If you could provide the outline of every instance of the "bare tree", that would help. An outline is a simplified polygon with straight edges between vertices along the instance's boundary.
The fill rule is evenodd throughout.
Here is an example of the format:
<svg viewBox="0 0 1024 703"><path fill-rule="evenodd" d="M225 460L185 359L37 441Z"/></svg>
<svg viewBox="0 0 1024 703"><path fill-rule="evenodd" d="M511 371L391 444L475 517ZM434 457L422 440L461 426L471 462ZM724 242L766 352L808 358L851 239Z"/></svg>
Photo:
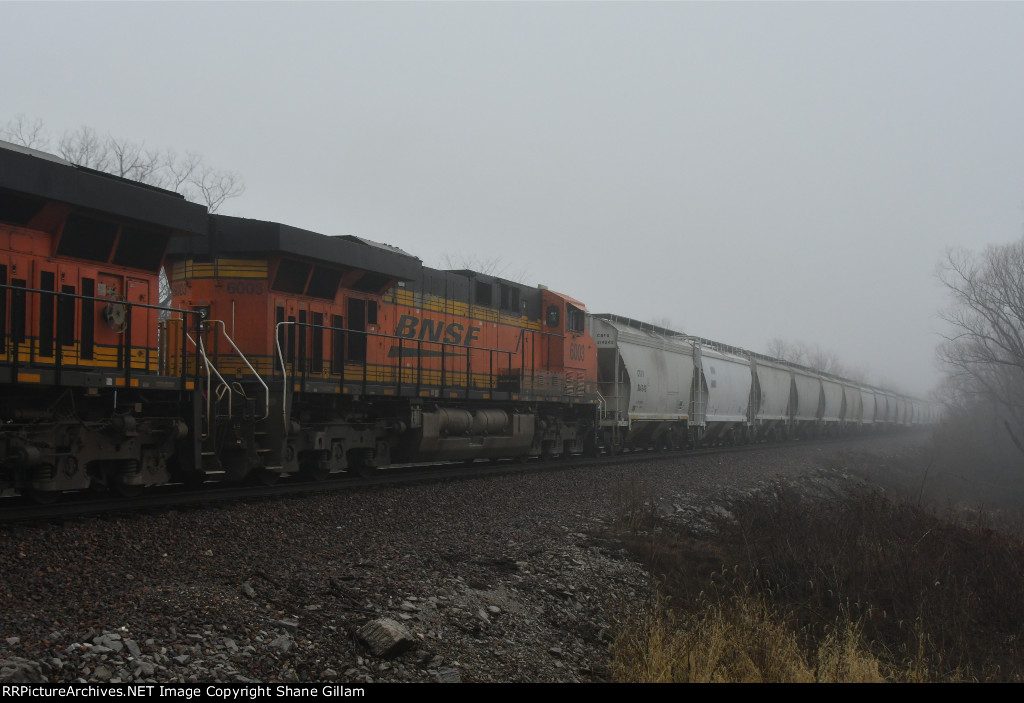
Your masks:
<svg viewBox="0 0 1024 703"><path fill-rule="evenodd" d="M102 135L90 126L82 126L75 130L65 132L58 142L57 154L71 163L150 185L165 188L179 193L189 200L205 204L210 212L215 212L228 200L242 195L245 190L244 182L238 174L206 165L200 155L190 151L180 158L174 150L163 151L147 148L145 144L109 135ZM10 142L45 151L49 143L42 120L18 115L0 129L0 137Z"/></svg>
<svg viewBox="0 0 1024 703"><path fill-rule="evenodd" d="M979 255L963 250L951 250L939 267L938 276L952 297L952 306L939 314L949 328L939 349L939 357L948 369L951 388L961 403L979 402L995 404L1001 410L1002 424L1015 445L1020 449L1024 435L1024 239L1010 244L989 247Z"/></svg>
<svg viewBox="0 0 1024 703"><path fill-rule="evenodd" d="M863 384L868 384L870 376L868 369L862 366L854 366L844 365L842 373L840 375L847 379ZM896 389L897 386L889 385L888 388Z"/></svg>
<svg viewBox="0 0 1024 703"><path fill-rule="evenodd" d="M0 139L19 145L38 150L45 150L49 144L49 139L45 132L42 120L38 118L32 119L22 114L18 114L5 125L0 128Z"/></svg>
<svg viewBox="0 0 1024 703"><path fill-rule="evenodd" d="M953 305L939 315L951 328L940 348L940 357L963 386L985 393L1012 407L1024 407L1020 397L1020 386L1024 386L1024 239L1012 244L988 247L979 257L962 250L950 251L939 269L939 277L953 297Z"/></svg>
<svg viewBox="0 0 1024 703"><path fill-rule="evenodd" d="M868 371L864 368L848 366L841 361L838 353L833 350L828 350L816 345L811 345L804 342L789 342L778 337L769 340L766 346L767 354L776 358L804 366L822 373L841 377L849 380L866 383L869 375Z"/></svg>
<svg viewBox="0 0 1024 703"><path fill-rule="evenodd" d="M774 337L768 341L766 349L767 354L778 359L784 360L798 364L804 364L806 360L804 354L802 345L791 343L779 337Z"/></svg>
<svg viewBox="0 0 1024 703"><path fill-rule="evenodd" d="M466 253L455 255L446 252L441 258L441 267L450 270L468 270L524 284L528 276L528 271L524 270L517 272L508 272L510 264L500 256L482 257Z"/></svg>
<svg viewBox="0 0 1024 703"><path fill-rule="evenodd" d="M240 177L233 172L215 169L204 165L198 165L192 171L188 182L195 187L199 195L196 199L205 204L210 212L216 212L226 200L239 196L244 193L245 187Z"/></svg>
<svg viewBox="0 0 1024 703"><path fill-rule="evenodd" d="M652 325L681 334L685 334L683 325L675 321L671 316L665 315L657 316L649 320Z"/></svg>
<svg viewBox="0 0 1024 703"><path fill-rule="evenodd" d="M146 149L144 144L111 136L101 137L91 127L82 127L75 131L64 135L60 143L60 154L68 161L140 182L174 190L190 200L204 204L211 213L217 211L226 201L244 194L245 186L240 176L233 172L214 168L203 163L202 157L190 151L181 159L172 149L162 152Z"/></svg>
<svg viewBox="0 0 1024 703"><path fill-rule="evenodd" d="M57 149L59 155L71 163L139 182L175 191L191 201L203 203L211 213L215 212L228 200L242 195L246 187L239 174L207 166L197 153L189 151L181 157L172 149L162 151L146 148L145 144L109 135L100 135L93 127L81 126L77 130L65 132L59 141ZM19 114L0 129L0 138L34 149L45 150L50 142L41 119L31 119ZM159 303L166 307L170 305L171 291L167 273L161 268L159 279Z"/></svg>
<svg viewBox="0 0 1024 703"><path fill-rule="evenodd" d="M846 376L846 371L845 367L841 362L838 353L833 350L827 350L815 344L813 347L808 347L806 354L808 360L807 365L811 368L824 373L842 376Z"/></svg>
<svg viewBox="0 0 1024 703"><path fill-rule="evenodd" d="M189 186L194 173L198 170L202 162L202 158L194 152L188 151L183 157L179 157L175 151L168 149L163 157L167 173L167 181L164 187L184 195ZM186 196L190 201L196 198Z"/></svg>
<svg viewBox="0 0 1024 703"><path fill-rule="evenodd" d="M108 171L115 175L151 185L163 186L166 182L167 178L165 174L166 164L163 163L159 152L145 149L144 144L136 143L129 140L109 137L106 142L109 158Z"/></svg>
<svg viewBox="0 0 1024 703"><path fill-rule="evenodd" d="M58 144L58 154L71 163L101 171L108 171L112 160L104 138L100 137L92 127L83 126L73 132L65 132Z"/></svg>

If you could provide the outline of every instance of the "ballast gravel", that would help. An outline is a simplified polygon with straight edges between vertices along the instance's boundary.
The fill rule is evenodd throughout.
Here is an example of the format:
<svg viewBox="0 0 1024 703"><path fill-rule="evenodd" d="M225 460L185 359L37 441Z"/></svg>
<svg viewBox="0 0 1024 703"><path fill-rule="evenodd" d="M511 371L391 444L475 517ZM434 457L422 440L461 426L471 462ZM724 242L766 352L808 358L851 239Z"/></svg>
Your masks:
<svg viewBox="0 0 1024 703"><path fill-rule="evenodd" d="M207 507L82 519L54 524L0 525L0 680L4 682L341 682L597 682L609 680L609 648L619 625L652 595L650 577L614 540L617 518L639 485L663 514L704 530L704 518L724 508L715 502L781 479L840 493L858 467L869 469L915 453L922 436L896 435L827 445L795 445L736 454L649 460L619 465L314 495ZM404 640L393 648L375 641L391 634Z"/></svg>

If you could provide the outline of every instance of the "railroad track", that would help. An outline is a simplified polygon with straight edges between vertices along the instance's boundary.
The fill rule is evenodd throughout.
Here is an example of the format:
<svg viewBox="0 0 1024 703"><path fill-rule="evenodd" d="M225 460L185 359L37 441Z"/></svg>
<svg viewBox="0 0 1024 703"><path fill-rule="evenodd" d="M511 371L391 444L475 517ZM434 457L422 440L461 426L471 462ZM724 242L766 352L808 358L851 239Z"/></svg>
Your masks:
<svg viewBox="0 0 1024 703"><path fill-rule="evenodd" d="M272 485L243 484L226 486L212 482L199 487L171 485L150 488L140 495L129 498L106 492L67 493L53 504L36 504L27 497L8 497L0 499L0 523L59 520L101 515L133 513L170 508L195 508L234 501L270 499L397 485L476 478L500 475L536 473L647 462L677 461L717 454L731 454L762 450L783 450L797 447L822 446L854 438L842 437L822 439L712 447L685 450L637 451L594 457L579 455L549 460L534 459L526 461L504 460L408 465L376 470L368 478L346 473L332 475L327 480L315 481L297 476ZM890 436L882 433L879 438Z"/></svg>

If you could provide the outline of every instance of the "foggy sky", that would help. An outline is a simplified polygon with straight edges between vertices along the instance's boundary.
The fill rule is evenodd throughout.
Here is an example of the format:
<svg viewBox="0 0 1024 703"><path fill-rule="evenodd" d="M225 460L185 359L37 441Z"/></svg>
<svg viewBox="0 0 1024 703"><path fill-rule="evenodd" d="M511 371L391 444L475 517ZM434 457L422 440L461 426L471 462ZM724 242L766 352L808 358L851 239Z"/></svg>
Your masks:
<svg viewBox="0 0 1024 703"><path fill-rule="evenodd" d="M934 359L939 309L947 303L934 271L948 246L979 248L1021 237L1024 206L1024 3L637 3L2 4L0 124L19 113L44 120L53 139L82 125L158 148L199 151L209 164L239 172L248 190L220 211L335 234L355 234L401 247L434 267L451 257L500 258L507 275L546 285L583 300L591 310L671 322L690 333L763 352L771 337L816 344L869 371L870 380L924 395L940 378Z"/></svg>

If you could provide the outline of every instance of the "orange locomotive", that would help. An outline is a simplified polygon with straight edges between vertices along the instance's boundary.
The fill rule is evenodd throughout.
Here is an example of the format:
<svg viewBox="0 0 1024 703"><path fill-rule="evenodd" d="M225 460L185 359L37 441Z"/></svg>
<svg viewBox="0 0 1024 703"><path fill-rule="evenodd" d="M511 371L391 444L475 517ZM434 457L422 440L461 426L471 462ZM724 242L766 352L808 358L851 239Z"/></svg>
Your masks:
<svg viewBox="0 0 1024 703"><path fill-rule="evenodd" d="M0 143L0 433L0 491L31 493L44 500L60 492L103 484L124 492L171 480L173 458L188 430L186 420L192 413L194 379L167 374L161 364L157 298L159 270L164 249L172 236L197 236L206 232L206 210L172 193L75 167L55 157Z"/></svg>
<svg viewBox="0 0 1024 703"><path fill-rule="evenodd" d="M199 312L205 319L198 360L206 380L202 464L193 468L206 475L221 472L235 479L254 472L267 479L299 471L317 479L342 470L362 470L395 462L508 457L596 450L596 347L586 330L585 307L567 296L469 271L435 271L399 249L352 237L330 237L274 223L211 215L208 239L174 241L167 257L174 308ZM181 349L173 320L168 335L171 350ZM171 351L170 368L195 373L178 359Z"/></svg>

